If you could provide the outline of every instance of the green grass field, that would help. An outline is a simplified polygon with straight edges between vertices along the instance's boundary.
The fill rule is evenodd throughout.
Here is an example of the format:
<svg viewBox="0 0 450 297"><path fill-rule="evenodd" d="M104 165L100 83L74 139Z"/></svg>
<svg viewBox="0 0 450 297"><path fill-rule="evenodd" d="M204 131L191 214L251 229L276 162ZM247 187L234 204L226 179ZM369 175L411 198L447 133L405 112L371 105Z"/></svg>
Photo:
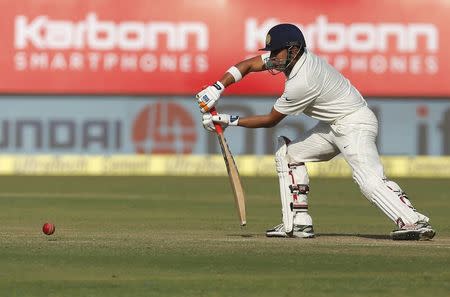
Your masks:
<svg viewBox="0 0 450 297"><path fill-rule="evenodd" d="M0 218L1 222L0 263L0 296L62 296L269 296L273 297L284 296L450 296L450 201L448 180L397 180L408 192L417 208L432 218L432 223L438 233L435 240L427 242L393 242L387 237L393 226L383 214L362 197L354 183L349 179L313 179L311 183L310 208L315 224L316 238L307 240L265 238L265 229L279 223L280 216L277 178L244 178L247 196L248 227L240 229L227 178L137 177L1 177L0 182ZM40 230L46 220L56 224L56 233L46 237Z"/></svg>

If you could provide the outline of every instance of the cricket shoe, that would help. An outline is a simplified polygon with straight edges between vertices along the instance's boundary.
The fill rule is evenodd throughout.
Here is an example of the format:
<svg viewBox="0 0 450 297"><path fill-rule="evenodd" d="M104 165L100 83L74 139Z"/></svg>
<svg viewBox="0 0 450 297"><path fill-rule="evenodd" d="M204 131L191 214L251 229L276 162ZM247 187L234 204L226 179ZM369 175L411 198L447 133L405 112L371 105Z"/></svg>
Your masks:
<svg viewBox="0 0 450 297"><path fill-rule="evenodd" d="M294 236L292 237L303 238L313 238L315 237L313 227L312 225L294 225L292 235Z"/></svg>
<svg viewBox="0 0 450 297"><path fill-rule="evenodd" d="M313 226L311 225L305 226L307 225L294 225L293 229L294 230L288 233L285 232L284 224L282 223L266 231L266 236L269 237L286 237L307 238L313 238L314 236Z"/></svg>
<svg viewBox="0 0 450 297"><path fill-rule="evenodd" d="M434 237L436 233L428 222L424 221L419 221L414 225L409 227L405 226L399 229L395 230L391 232L391 238L394 240L430 240Z"/></svg>
<svg viewBox="0 0 450 297"><path fill-rule="evenodd" d="M306 212L297 212L295 215L292 235L293 237L302 238L313 238L314 236L313 223L311 216Z"/></svg>
<svg viewBox="0 0 450 297"><path fill-rule="evenodd" d="M285 231L284 224L282 223L276 226L271 229L268 229L266 232L266 236L269 237L289 237L286 233Z"/></svg>

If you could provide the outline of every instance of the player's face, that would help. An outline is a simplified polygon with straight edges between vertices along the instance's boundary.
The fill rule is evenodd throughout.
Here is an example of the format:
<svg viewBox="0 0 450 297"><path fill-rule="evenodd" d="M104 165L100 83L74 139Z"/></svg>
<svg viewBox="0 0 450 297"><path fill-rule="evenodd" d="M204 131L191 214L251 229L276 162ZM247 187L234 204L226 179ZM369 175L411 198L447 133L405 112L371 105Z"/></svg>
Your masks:
<svg viewBox="0 0 450 297"><path fill-rule="evenodd" d="M286 48L275 51L272 51L270 55L271 60L272 58L278 60L286 60L287 58L287 54L288 52Z"/></svg>
<svg viewBox="0 0 450 297"><path fill-rule="evenodd" d="M277 74L283 72L286 76L290 76L289 75L295 64L295 63L301 55L298 54L302 51L299 47L294 46L290 46L290 47L271 52L270 57L266 63L266 68L267 66L269 71L273 74Z"/></svg>
<svg viewBox="0 0 450 297"><path fill-rule="evenodd" d="M273 62L276 70L279 66L285 66L285 62L287 61L288 50L286 48L275 51L272 51L270 55L271 62L272 60Z"/></svg>
<svg viewBox="0 0 450 297"><path fill-rule="evenodd" d="M270 70L274 70L282 72L286 69L287 58L288 54L288 50L286 48L271 52L269 60Z"/></svg>

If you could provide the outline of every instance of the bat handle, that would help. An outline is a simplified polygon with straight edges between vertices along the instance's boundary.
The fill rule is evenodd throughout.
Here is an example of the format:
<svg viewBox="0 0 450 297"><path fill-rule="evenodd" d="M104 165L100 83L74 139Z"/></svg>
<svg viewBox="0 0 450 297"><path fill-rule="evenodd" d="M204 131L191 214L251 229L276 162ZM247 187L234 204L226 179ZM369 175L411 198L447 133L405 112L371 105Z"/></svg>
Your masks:
<svg viewBox="0 0 450 297"><path fill-rule="evenodd" d="M217 134L223 134L223 129L221 125L217 123L214 123L214 124ZM210 109L210 113L213 115L217 115L218 114L216 109L217 108L213 107Z"/></svg>

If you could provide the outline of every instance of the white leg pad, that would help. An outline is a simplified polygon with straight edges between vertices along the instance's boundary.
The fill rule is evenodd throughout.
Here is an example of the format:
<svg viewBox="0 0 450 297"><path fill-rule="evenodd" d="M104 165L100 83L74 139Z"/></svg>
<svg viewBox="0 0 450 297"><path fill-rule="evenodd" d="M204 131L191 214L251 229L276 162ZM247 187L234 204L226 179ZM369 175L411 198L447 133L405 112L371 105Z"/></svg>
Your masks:
<svg viewBox="0 0 450 297"><path fill-rule="evenodd" d="M406 225L413 225L420 220L419 214L399 199L399 196L387 186L383 179L370 170L372 169L365 168L365 170L357 172L354 172L354 180L357 182L366 198L373 203L393 221L401 228Z"/></svg>
<svg viewBox="0 0 450 297"><path fill-rule="evenodd" d="M385 183L387 187L397 195L401 202L402 202L414 211L419 217L420 221L423 221L428 222L429 218L426 216L418 212L413 205L409 199L407 195L400 187L396 182L390 180L384 179Z"/></svg>
<svg viewBox="0 0 450 297"><path fill-rule="evenodd" d="M290 188L293 201L293 210L295 213L302 212L308 212L308 202L307 195L309 191L309 179L306 167L304 163L292 163L288 165L289 167L289 174L291 183L289 187Z"/></svg>
<svg viewBox="0 0 450 297"><path fill-rule="evenodd" d="M293 208L293 200L291 192L289 186L291 185L289 173L289 169L287 157L287 144L289 140L281 135L278 139L278 143L277 150L275 156L276 170L279 178L280 194L281 201L282 207L282 216L284 228L286 233L292 232L293 228L294 215Z"/></svg>

